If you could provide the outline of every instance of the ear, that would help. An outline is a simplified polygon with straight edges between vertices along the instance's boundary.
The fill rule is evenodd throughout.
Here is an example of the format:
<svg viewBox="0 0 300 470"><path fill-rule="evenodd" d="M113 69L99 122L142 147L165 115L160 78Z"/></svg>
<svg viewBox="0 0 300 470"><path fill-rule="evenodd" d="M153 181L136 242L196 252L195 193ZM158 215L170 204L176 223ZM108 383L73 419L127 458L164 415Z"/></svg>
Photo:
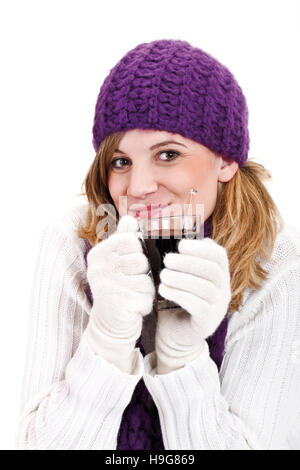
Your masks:
<svg viewBox="0 0 300 470"><path fill-rule="evenodd" d="M220 160L218 174L218 181L223 182L228 182L234 175L238 169L239 167L238 163L234 160L223 157L220 157Z"/></svg>

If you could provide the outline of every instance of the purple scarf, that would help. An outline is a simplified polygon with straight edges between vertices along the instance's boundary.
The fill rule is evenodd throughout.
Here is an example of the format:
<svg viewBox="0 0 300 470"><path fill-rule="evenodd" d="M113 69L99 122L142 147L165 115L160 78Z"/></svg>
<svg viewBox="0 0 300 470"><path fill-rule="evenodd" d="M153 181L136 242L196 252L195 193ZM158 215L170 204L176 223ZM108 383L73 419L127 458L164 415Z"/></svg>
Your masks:
<svg viewBox="0 0 300 470"><path fill-rule="evenodd" d="M123 413L118 435L117 450L164 450L164 447L161 430L158 412L154 402L144 383L142 377L136 386L130 402ZM228 322L228 317L226 316L213 335L206 340L209 346L210 356L220 370L223 357L225 337L226 337ZM211 221L211 216L205 221L204 228L204 237L211 237L212 228ZM91 248L89 241L85 238L86 248L84 256L85 262L87 267L87 256L88 252ZM141 335L136 343L136 347L139 347L143 356L145 356L145 352L141 342ZM88 285L87 296L92 304L92 293Z"/></svg>

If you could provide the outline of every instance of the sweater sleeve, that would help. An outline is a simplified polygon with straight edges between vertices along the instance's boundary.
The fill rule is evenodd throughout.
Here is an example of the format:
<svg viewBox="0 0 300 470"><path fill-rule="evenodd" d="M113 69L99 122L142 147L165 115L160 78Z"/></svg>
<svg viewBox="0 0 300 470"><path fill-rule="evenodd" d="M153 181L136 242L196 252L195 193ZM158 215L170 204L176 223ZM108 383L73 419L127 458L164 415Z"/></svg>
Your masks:
<svg viewBox="0 0 300 470"><path fill-rule="evenodd" d="M155 351L144 357L145 366L144 381L156 404L159 413L165 449L204 450L230 450L249 449L258 450L285 449L288 433L295 423L300 402L300 365L298 348L300 343L300 265L299 258L275 278L267 281L264 288L247 303L240 312L234 312L230 331L220 372L210 357L208 344L197 358L182 368L165 375L157 375L155 369Z"/></svg>
<svg viewBox="0 0 300 470"><path fill-rule="evenodd" d="M135 387L143 373L143 358L138 348L135 349L136 356L132 374L127 374L92 351L85 339L84 333L89 317L91 306L85 293L86 275L82 250L67 234L49 224L42 233L32 284L30 301L26 357L21 396L19 424L15 437L17 448L25 450L115 449L117 445L117 437L123 412L130 401Z"/></svg>

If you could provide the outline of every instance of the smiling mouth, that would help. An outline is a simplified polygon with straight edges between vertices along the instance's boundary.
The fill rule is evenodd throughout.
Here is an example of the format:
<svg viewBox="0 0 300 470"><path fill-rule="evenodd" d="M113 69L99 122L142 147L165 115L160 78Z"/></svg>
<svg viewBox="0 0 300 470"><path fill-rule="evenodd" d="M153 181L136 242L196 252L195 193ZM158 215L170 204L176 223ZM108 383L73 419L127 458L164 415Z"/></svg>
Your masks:
<svg viewBox="0 0 300 470"><path fill-rule="evenodd" d="M156 210L156 209L165 207L169 205L170 205L170 203L162 204L164 203L155 204L149 203L151 204L134 204L130 206L129 212L133 212L132 213L137 211L144 212L142 211Z"/></svg>
<svg viewBox="0 0 300 470"><path fill-rule="evenodd" d="M135 213L135 217L145 218L147 217L151 217L155 214L156 215L161 212L164 208L165 208L170 204L162 204L156 205L148 204L147 206L143 206L132 211Z"/></svg>

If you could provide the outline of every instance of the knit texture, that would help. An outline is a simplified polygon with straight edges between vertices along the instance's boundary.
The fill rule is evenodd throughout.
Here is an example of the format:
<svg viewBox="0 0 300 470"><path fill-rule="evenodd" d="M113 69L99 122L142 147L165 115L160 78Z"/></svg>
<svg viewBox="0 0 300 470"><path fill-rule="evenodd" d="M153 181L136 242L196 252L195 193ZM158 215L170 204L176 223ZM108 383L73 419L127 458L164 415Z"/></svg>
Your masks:
<svg viewBox="0 0 300 470"><path fill-rule="evenodd" d="M113 67L101 86L95 108L93 131L93 144L96 151L104 138L115 131L125 131L136 128L162 130L180 134L204 145L217 154L234 160L243 166L248 157L249 144L248 121L248 110L246 100L241 88L230 70L209 54L185 41L164 39L140 44L131 50Z"/></svg>
<svg viewBox="0 0 300 470"><path fill-rule="evenodd" d="M131 399L123 414L118 436L118 450L164 450L164 447L159 417L157 408L145 385L143 378L137 384ZM228 317L226 316L213 335L207 340L211 357L215 362L219 370L221 365L224 351L224 345L228 323ZM204 223L204 237L211 237L212 229L211 215ZM145 356L145 351L141 343L142 336L140 336L136 343L136 347L139 347L143 356ZM91 249L88 239L85 239L87 249L84 254L84 258L87 265L87 256L89 249ZM89 299L92 305L92 293L88 284L87 291ZM160 253L163 258L164 250Z"/></svg>
<svg viewBox="0 0 300 470"><path fill-rule="evenodd" d="M131 375L125 373L92 351L84 336L92 308L86 292L87 269L83 258L87 245L77 234L78 225L86 222L89 206L87 202L77 207L73 207L64 214L56 214L43 231L38 244L30 300L27 307L27 348L19 359L24 361L24 375L20 392L19 421L16 430L16 448L30 450L112 450L117 448L117 439L122 418L141 376L159 412L165 450L204 450L277 449L300 450L300 424L299 401L300 377L300 232L290 227L278 234L271 260L261 264L269 275L258 291L248 288L243 291L243 301L240 311L233 312L229 317L223 360L219 371L209 352L207 347L196 360L169 374L155 375L155 360L151 361L152 344L147 344L147 339L153 337L151 323L154 315L148 315L143 330L143 345L147 353L145 357L136 349L137 363Z"/></svg>

